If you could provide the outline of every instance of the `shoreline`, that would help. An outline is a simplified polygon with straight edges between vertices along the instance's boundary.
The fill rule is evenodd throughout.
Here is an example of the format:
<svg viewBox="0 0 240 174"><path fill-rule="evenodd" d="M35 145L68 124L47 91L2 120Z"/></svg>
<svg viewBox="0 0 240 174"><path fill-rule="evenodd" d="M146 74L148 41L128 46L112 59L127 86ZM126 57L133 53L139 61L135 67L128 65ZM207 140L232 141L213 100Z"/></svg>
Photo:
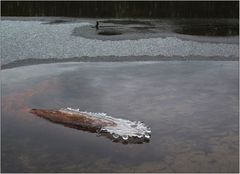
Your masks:
<svg viewBox="0 0 240 174"><path fill-rule="evenodd" d="M157 61L155 62L162 61L239 61L239 57L211 57L191 56L183 56L185 57L179 56L166 57L164 56L125 56L121 57L113 56L107 56L103 57L82 57L64 58L62 59L58 58L38 59L30 58L28 59L18 60L5 64L1 65L1 70L8 69L16 68L17 67L34 65L43 64L61 63L70 62L120 62L118 63L125 62L138 62L145 61L143 62Z"/></svg>

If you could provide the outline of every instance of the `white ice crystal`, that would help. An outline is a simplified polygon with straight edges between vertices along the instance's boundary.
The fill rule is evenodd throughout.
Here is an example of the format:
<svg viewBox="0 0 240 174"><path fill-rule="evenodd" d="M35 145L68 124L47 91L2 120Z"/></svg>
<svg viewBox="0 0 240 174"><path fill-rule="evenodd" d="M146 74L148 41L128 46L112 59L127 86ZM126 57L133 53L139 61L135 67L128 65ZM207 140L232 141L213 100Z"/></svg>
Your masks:
<svg viewBox="0 0 240 174"><path fill-rule="evenodd" d="M106 126L101 128L100 133L102 132L106 132L112 135L112 137L116 139L120 137L124 140L126 140L126 141L130 138L135 138L142 139L140 138L150 139L151 133L151 129L142 122L138 121L132 121L124 119L116 118L109 116L105 113L97 113L91 112L81 111L78 109L73 109L69 107L65 109L60 109L61 112L64 112L69 114L74 113L86 114L90 116L113 122L116 123L116 126Z"/></svg>

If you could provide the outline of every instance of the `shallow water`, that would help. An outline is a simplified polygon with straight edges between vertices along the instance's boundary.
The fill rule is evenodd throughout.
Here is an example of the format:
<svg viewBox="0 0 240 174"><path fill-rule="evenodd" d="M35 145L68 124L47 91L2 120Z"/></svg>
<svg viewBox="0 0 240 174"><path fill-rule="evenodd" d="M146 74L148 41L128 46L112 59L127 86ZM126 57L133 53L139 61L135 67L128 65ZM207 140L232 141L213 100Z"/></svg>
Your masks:
<svg viewBox="0 0 240 174"><path fill-rule="evenodd" d="M238 172L238 63L234 61L223 62L219 61L195 61L185 62L171 61L173 62L117 63L69 63L28 66L3 70L1 71L2 79L2 172ZM28 108L60 109L68 106L92 112L105 112L111 115L131 120L140 120L151 126L152 132L151 142L143 144L118 144L96 135L55 124L30 114Z"/></svg>

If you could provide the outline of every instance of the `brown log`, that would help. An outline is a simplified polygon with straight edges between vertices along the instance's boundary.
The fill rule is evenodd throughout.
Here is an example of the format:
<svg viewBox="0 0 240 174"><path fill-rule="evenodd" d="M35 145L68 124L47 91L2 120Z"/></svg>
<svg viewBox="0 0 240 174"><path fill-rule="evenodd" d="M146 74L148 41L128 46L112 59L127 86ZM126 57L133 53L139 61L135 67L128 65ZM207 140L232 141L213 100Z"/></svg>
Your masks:
<svg viewBox="0 0 240 174"><path fill-rule="evenodd" d="M62 124L66 126L79 129L83 129L92 132L98 132L102 127L107 126L114 126L117 124L111 121L98 118L91 116L85 113L70 113L64 112L57 110L36 109L31 109L30 112L31 113L43 118L44 118L53 122Z"/></svg>
<svg viewBox="0 0 240 174"><path fill-rule="evenodd" d="M132 143L135 144L141 144L144 142L149 142L149 139L143 138L145 137L140 138L134 137L129 137L128 140L125 140L120 137L119 138L115 138L109 133L105 131L102 131L101 128L107 126L116 126L118 125L114 122L103 118L98 118L94 116L92 116L86 113L76 112L67 112L59 110L36 109L35 109L31 109L30 112L31 113L35 115L43 118L55 123L58 123L71 128L82 130L94 133L99 133L99 135L104 136L114 142L126 144Z"/></svg>

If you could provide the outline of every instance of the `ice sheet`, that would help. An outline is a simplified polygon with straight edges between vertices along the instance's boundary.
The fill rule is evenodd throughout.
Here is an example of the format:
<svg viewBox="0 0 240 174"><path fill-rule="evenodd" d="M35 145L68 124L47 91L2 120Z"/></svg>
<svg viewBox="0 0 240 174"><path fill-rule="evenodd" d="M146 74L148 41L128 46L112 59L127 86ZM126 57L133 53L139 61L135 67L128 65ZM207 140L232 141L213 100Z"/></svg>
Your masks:
<svg viewBox="0 0 240 174"><path fill-rule="evenodd" d="M105 41L73 36L72 33L75 27L91 25L90 23L86 22L52 25L46 25L39 21L9 21L5 20L1 22L1 27L0 31L1 35L1 46L2 64L6 64L15 60L29 59L30 58L39 59L58 58L60 59L65 58L82 57L113 56L165 56L209 56L207 57L216 56L227 57L231 56L238 57L238 44L210 43L185 40L175 37L153 38L133 40Z"/></svg>

